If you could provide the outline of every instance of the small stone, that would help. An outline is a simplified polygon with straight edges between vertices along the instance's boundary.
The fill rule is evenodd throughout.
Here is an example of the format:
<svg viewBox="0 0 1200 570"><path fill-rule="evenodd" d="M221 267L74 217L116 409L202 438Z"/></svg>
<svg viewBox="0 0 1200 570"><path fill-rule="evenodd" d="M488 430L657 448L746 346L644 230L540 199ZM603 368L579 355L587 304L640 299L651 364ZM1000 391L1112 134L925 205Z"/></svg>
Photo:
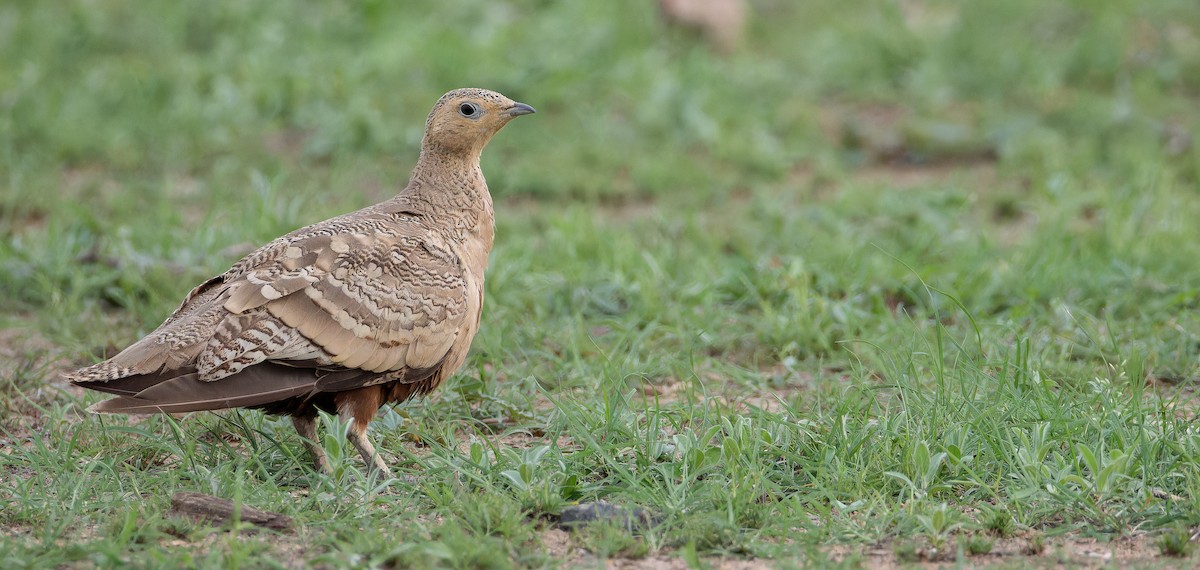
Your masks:
<svg viewBox="0 0 1200 570"><path fill-rule="evenodd" d="M624 507L604 501L598 501L589 503L582 503L565 508L559 515L558 526L569 530L599 522L614 522L630 531L645 530L662 522L648 510L641 507Z"/></svg>

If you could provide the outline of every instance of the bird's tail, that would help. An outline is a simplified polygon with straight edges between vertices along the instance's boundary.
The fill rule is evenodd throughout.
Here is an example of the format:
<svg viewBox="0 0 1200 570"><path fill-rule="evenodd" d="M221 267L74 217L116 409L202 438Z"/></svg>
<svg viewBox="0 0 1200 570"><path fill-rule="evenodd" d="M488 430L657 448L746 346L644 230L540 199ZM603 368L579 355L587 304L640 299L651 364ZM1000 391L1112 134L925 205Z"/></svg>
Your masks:
<svg viewBox="0 0 1200 570"><path fill-rule="evenodd" d="M255 406L266 404L294 397L312 394L322 371L306 368L298 368L272 363L262 363L215 381L204 381L195 372L133 376L107 382L76 383L87 388L118 394L118 397L94 404L88 411L99 413L144 414L185 412ZM361 372L340 371L331 374L361 374Z"/></svg>

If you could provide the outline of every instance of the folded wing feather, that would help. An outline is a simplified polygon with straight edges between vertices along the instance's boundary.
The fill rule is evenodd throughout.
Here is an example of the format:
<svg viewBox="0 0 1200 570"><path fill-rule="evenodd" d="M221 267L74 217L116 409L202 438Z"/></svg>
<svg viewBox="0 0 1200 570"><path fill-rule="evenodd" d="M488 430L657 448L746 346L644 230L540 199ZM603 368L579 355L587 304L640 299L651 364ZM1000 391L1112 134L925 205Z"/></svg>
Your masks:
<svg viewBox="0 0 1200 570"><path fill-rule="evenodd" d="M411 216L386 217L375 211L370 217L341 220L296 231L247 256L224 275L205 282L157 330L111 360L77 371L70 380L121 396L94 406L94 411L132 413L176 412L259 405L315 391L338 391L383 382L429 379L454 344L467 317L467 286L461 261L438 243L425 242L438 239Z"/></svg>

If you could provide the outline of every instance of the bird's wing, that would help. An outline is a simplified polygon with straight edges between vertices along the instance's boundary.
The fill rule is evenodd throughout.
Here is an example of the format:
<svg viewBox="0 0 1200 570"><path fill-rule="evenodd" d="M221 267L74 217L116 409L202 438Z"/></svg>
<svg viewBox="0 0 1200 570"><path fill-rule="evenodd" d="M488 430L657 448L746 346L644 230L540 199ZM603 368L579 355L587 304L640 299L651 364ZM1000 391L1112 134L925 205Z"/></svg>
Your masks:
<svg viewBox="0 0 1200 570"><path fill-rule="evenodd" d="M321 365L391 376L397 371L433 368L441 362L455 342L468 314L468 285L463 263L444 242L413 218L404 217L388 225L362 227L355 231L320 233L292 241L275 259L246 271L229 285L222 307L229 314L195 362L202 379L215 380L245 367L249 360L317 360Z"/></svg>
<svg viewBox="0 0 1200 570"><path fill-rule="evenodd" d="M468 286L464 267L447 243L426 227L417 216L366 211L292 232L247 256L225 274L201 284L159 328L112 359L67 375L72 382L137 400L107 406L96 411L118 411L113 405L147 410L156 405L196 405L254 401L271 393L280 398L291 392L339 391L388 381L419 382L435 374L468 318ZM203 389L191 386L198 382L214 385ZM201 397L195 390L215 391Z"/></svg>

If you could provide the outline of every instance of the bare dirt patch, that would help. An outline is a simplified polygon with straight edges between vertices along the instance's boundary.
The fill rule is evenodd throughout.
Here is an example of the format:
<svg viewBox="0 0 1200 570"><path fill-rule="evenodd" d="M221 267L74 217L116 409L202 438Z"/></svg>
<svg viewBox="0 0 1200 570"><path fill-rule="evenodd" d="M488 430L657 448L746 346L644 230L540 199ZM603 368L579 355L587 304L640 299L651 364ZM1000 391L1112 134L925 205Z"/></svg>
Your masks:
<svg viewBox="0 0 1200 570"><path fill-rule="evenodd" d="M1031 550L1032 536L995 540L991 553L972 556L960 555L955 551L948 553L917 552L915 559L899 559L894 544L854 545L838 545L820 548L820 552L832 562L848 562L869 570L889 570L903 568L948 568L965 566L976 568L1027 568L1168 567L1175 568L1194 567L1200 560L1195 554L1185 559L1162 556L1152 535L1141 535L1106 541L1079 536L1069 536L1045 540L1039 552ZM676 551L665 551L643 558L614 558L602 561L574 543L569 533L558 529L544 531L542 538L543 546L568 567L602 567L617 570L683 570L693 567ZM728 557L706 557L701 560L707 568L726 570L754 570L789 566L788 562L800 562L804 559L759 559Z"/></svg>
<svg viewBox="0 0 1200 570"><path fill-rule="evenodd" d="M996 540L990 553L966 557L962 561L972 567L984 568L989 567L1024 568L1072 567L1090 568L1108 566L1125 568L1146 565L1164 565L1168 567L1191 567L1196 558L1181 559L1166 557L1160 554L1153 536L1141 535L1106 541L1074 535L1044 540L1041 547L1035 547L1033 535ZM827 551L833 560L857 558L865 569L887 569L907 567L940 568L954 565L959 555L953 552L940 556L918 550L918 560L899 560L894 544L862 546L835 546Z"/></svg>
<svg viewBox="0 0 1200 570"><path fill-rule="evenodd" d="M1146 378L1146 385L1149 389L1144 392L1144 398L1161 405L1182 420L1195 422L1200 415L1200 388L1194 380L1168 380L1151 375Z"/></svg>

